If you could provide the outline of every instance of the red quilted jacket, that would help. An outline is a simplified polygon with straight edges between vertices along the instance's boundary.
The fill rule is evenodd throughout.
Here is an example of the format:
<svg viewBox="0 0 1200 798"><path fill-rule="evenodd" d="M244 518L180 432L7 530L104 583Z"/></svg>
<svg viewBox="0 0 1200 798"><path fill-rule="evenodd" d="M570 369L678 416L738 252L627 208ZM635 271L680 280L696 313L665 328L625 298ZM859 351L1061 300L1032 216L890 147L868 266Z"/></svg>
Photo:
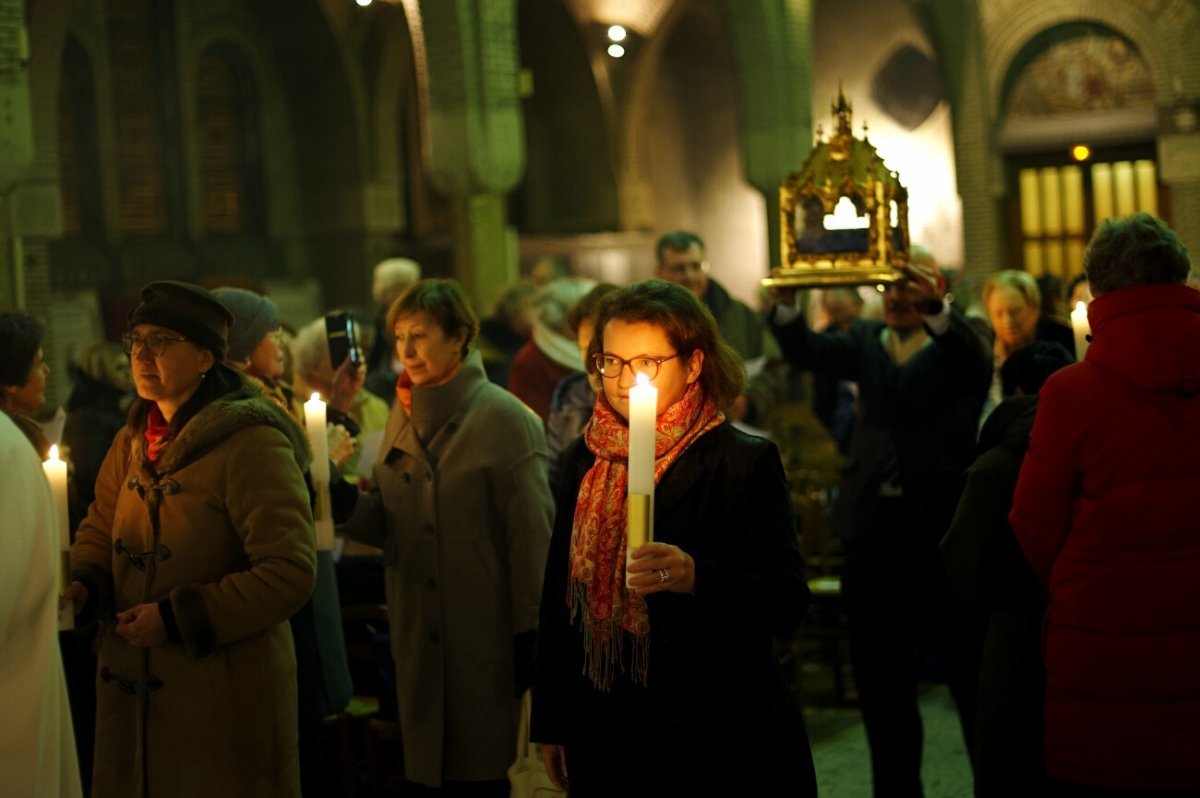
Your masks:
<svg viewBox="0 0 1200 798"><path fill-rule="evenodd" d="M1125 288L1097 298L1088 309L1094 338L1085 361L1058 372L1044 386L1031 442L1019 480L1010 521L1028 560L1049 592L1043 642L1047 676L1045 746L1047 771L1054 779L1119 789L1178 789L1200 786L1200 293L1182 285Z"/></svg>

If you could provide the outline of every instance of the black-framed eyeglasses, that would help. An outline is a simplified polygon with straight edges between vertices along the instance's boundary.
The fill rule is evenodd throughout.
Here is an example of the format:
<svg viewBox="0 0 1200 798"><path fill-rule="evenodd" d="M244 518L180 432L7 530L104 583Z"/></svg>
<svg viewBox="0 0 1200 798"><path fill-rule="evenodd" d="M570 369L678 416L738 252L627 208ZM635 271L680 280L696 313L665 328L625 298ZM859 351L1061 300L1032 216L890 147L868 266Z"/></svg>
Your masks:
<svg viewBox="0 0 1200 798"><path fill-rule="evenodd" d="M144 350L154 357L160 356L168 346L174 343L190 340L184 337L173 336L157 333L151 333L145 336L134 334L126 334L120 337L125 354L132 356Z"/></svg>
<svg viewBox="0 0 1200 798"><path fill-rule="evenodd" d="M635 378L637 374L645 374L649 380L656 379L661 364L678 357L683 353L677 352L672 355L664 357L638 356L627 360L608 353L597 353L593 355L593 363L598 373L604 378L618 378L624 368L628 365Z"/></svg>

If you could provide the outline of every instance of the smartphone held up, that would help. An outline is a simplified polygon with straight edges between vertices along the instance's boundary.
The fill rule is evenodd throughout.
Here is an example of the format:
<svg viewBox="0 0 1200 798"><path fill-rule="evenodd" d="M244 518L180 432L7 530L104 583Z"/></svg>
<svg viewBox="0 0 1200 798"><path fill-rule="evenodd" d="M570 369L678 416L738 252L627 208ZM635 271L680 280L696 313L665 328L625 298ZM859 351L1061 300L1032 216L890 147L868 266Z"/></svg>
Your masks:
<svg viewBox="0 0 1200 798"><path fill-rule="evenodd" d="M329 349L331 366L336 370L348 357L354 365L360 366L362 362L362 355L357 340L354 323L349 313L345 312L333 312L325 316L326 335Z"/></svg>

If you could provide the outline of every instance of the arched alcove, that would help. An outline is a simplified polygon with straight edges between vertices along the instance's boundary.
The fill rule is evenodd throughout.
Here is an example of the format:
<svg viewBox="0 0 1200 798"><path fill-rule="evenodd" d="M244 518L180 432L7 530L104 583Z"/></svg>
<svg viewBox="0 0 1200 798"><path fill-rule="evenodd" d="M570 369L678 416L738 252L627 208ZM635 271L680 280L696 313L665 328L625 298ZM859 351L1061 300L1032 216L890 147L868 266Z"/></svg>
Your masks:
<svg viewBox="0 0 1200 798"><path fill-rule="evenodd" d="M246 59L240 50L228 42L217 42L207 47L198 60L196 72L196 115L202 230L207 234L262 234L266 231L262 169L259 92Z"/></svg>
<svg viewBox="0 0 1200 798"><path fill-rule="evenodd" d="M124 237L139 238L166 236L179 229L182 216L181 196L174 188L169 171L168 143L174 131L167 117L167 97L174 87L165 81L172 72L167 67L165 9L150 0L110 0L108 7L109 56L114 88L111 101L115 131L115 162L118 186L117 231Z"/></svg>
<svg viewBox="0 0 1200 798"><path fill-rule="evenodd" d="M1150 66L1134 42L1108 26L1093 22L1077 22L1050 27L1031 38L1016 54L1008 67L1001 89L1002 123L997 137L1000 147L1008 151L1038 149L1083 140L1095 143L1121 143L1154 139L1157 129L1155 79Z"/></svg>
<svg viewBox="0 0 1200 798"><path fill-rule="evenodd" d="M655 235L674 229L690 229L704 238L714 277L739 298L754 304L767 256L763 197L745 181L734 69L730 45L718 6L713 0L700 0L676 6L664 19L658 35L662 37L661 46L647 53L654 58L641 66L643 85L635 94L627 128L636 127L634 156L646 196L647 218Z"/></svg>
<svg viewBox="0 0 1200 798"><path fill-rule="evenodd" d="M260 0L250 5L275 62L282 65L276 98L280 113L285 115L294 156L295 189L299 204L293 227L279 232L293 241L312 275L321 279L325 303L331 306L358 301L369 292L369 269L364 230L367 225L364 187L369 166L367 126L369 104L361 82L356 82L348 60L352 55L338 38L334 25L322 3L295 3L288 0Z"/></svg>
<svg viewBox="0 0 1200 798"><path fill-rule="evenodd" d="M57 111L58 184L62 225L61 236L48 243L54 287L61 289L80 289L104 285L109 279L111 271L106 242L102 164L99 148L96 72L90 54L75 36L67 34L63 41Z"/></svg>
<svg viewBox="0 0 1200 798"><path fill-rule="evenodd" d="M519 2L519 47L522 68L529 72L531 93L523 100L526 162L525 178L512 196L511 219L524 234L577 233L616 229L619 223L618 200L611 136L617 121L605 115L592 68L586 39L603 35L597 30L580 30L563 4L532 0Z"/></svg>
<svg viewBox="0 0 1200 798"><path fill-rule="evenodd" d="M1031 37L1015 54L1004 77L1001 100L1003 113L996 139L1005 156L1008 213L1007 264L1064 286L1082 272L1084 247L1097 224L1105 218L1145 211L1169 218L1169 197L1160 181L1156 155L1158 116L1156 81L1151 66L1133 41L1114 29L1090 20L1051 26Z"/></svg>
<svg viewBox="0 0 1200 798"><path fill-rule="evenodd" d="M99 151L97 145L97 113L94 69L89 56L75 36L67 35L63 44L58 106L58 136L59 184L64 237L103 239L103 215Z"/></svg>

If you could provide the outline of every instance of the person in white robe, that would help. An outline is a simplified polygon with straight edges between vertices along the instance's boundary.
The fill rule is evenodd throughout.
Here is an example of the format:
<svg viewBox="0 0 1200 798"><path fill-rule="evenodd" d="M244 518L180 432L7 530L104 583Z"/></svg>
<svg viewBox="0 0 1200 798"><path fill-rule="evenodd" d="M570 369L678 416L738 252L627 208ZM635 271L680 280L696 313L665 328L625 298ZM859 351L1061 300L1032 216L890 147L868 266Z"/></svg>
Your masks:
<svg viewBox="0 0 1200 798"><path fill-rule="evenodd" d="M0 510L4 516L0 532L0 675L0 796L77 797L82 795L70 713L58 641L56 569L60 554L50 490L33 445L7 416L0 413Z"/></svg>

